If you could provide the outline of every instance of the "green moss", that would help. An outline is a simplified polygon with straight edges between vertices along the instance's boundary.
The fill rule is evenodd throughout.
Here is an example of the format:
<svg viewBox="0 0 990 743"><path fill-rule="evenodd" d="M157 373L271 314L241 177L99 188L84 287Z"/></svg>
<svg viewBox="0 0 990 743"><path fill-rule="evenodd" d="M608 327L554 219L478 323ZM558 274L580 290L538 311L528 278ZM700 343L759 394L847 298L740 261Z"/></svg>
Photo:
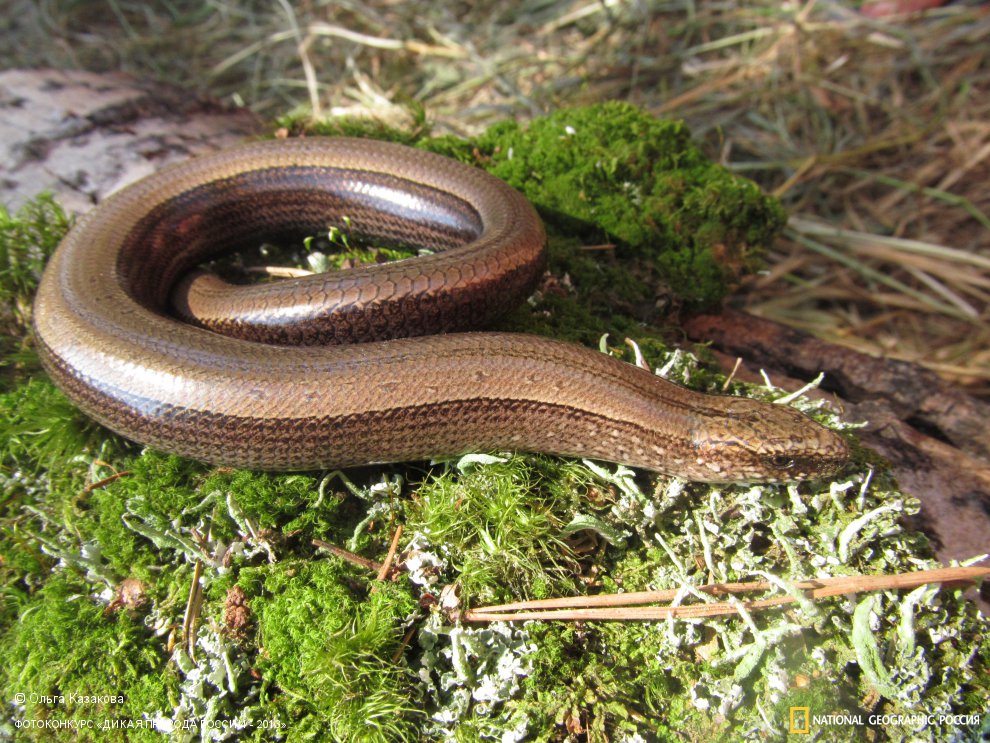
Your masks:
<svg viewBox="0 0 990 743"><path fill-rule="evenodd" d="M671 675L657 654L656 629L654 625L601 625L588 634L585 630L564 624L549 624L531 630L531 636L538 647L533 672L526 682L526 693L520 705L528 713L540 740L549 737L562 725L572 727L578 724L599 736L633 735L644 730L645 721L652 734L663 740L672 734L664 720L670 700L684 692L677 679Z"/></svg>
<svg viewBox="0 0 990 743"><path fill-rule="evenodd" d="M592 243L615 242L620 256L641 258L657 270L659 280L677 297L695 306L711 305L723 297L735 279L754 267L786 218L778 202L764 195L756 185L712 163L699 152L683 122L658 119L629 104L613 102L561 111L533 121L525 130L512 122L494 126L477 140L476 148L486 169L520 189L556 228Z"/></svg>
<svg viewBox="0 0 990 743"><path fill-rule="evenodd" d="M50 195L43 195L28 203L15 215L0 204L0 336L8 341L26 331L30 304L44 265L69 226L69 219ZM5 357L15 349L8 345L4 350Z"/></svg>
<svg viewBox="0 0 990 743"><path fill-rule="evenodd" d="M227 545L247 544L251 549L264 549L272 554L283 547L284 535L302 532L339 541L363 516L352 507L341 508L344 498L330 491L320 498L320 479L304 473L281 475L211 468L198 463L149 450L121 462L125 475L73 502L71 526L81 539L101 545L101 555L115 575L144 577L151 566L206 558L210 548L199 546L207 533L211 542Z"/></svg>
<svg viewBox="0 0 990 743"><path fill-rule="evenodd" d="M0 667L0 693L7 704L18 694L24 694L24 704L18 707L17 718L25 720L77 721L84 724L76 730L64 729L64 739L105 740L105 735L98 729L84 727L87 720L97 724L107 719L143 720L144 713L169 707L169 692L175 690L175 680L166 667L167 656L159 640L155 639L139 620L134 620L125 612L108 613L91 599L84 584L57 575L50 578L40 590L26 602L17 622L7 627L0 638L0 652L5 661ZM145 730L130 733L133 740L158 740L161 734ZM123 701L107 700L110 695L123 696ZM81 697L105 697L90 701Z"/></svg>
<svg viewBox="0 0 990 743"><path fill-rule="evenodd" d="M404 619L415 611L416 600L407 586L386 584L376 585L376 592L356 594L351 588L347 569L335 560L320 563L300 562L284 563L270 568L242 570L240 583L248 593L257 616L260 659L258 664L263 673L298 702L296 715L317 717L334 740L415 740L417 725L422 712L413 697L411 678L392 657L400 648Z"/></svg>
<svg viewBox="0 0 990 743"><path fill-rule="evenodd" d="M308 110L295 111L277 118L275 126L290 135L309 135L358 137L385 140L410 145L414 145L428 135L429 131L425 110L414 105L410 110L413 115L411 123L405 127L399 128L368 117L339 117L314 122Z"/></svg>
<svg viewBox="0 0 990 743"><path fill-rule="evenodd" d="M0 463L8 472L16 469L25 472L56 469L73 455L88 448L95 443L97 427L72 405L65 396L46 379L30 379L0 395Z"/></svg>
<svg viewBox="0 0 990 743"><path fill-rule="evenodd" d="M552 583L559 589L568 571L564 564L573 558L564 540L564 528L581 504L581 496L587 484L587 475L574 465L532 456L515 456L506 460L466 465L461 469L452 468L423 482L406 508L406 528L409 533L422 535L431 545L454 557L463 600L472 602L509 600L513 597L534 597Z"/></svg>

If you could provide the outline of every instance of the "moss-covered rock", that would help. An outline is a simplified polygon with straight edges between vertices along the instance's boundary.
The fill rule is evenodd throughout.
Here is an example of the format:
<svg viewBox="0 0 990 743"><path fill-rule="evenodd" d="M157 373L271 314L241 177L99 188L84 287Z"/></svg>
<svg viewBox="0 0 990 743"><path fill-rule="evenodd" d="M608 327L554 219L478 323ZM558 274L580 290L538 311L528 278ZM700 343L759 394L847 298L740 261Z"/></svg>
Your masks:
<svg viewBox="0 0 990 743"><path fill-rule="evenodd" d="M525 128L511 121L492 127L474 143L485 168L522 191L548 220L563 233L580 237L590 244L615 243L620 257L638 257L657 267L659 279L674 296L694 306L710 306L722 298L741 275L759 265L760 258L786 219L778 201L762 193L756 185L711 162L701 153L683 122L656 118L628 103L611 102L588 107L565 109L534 121Z"/></svg>
<svg viewBox="0 0 990 743"><path fill-rule="evenodd" d="M529 598L690 586L716 580L892 572L934 566L927 541L905 525L917 506L860 450L854 470L839 482L780 486L702 486L611 467L540 456L473 456L454 462L357 469L346 473L268 474L212 468L131 445L86 421L43 376L25 343L27 307L42 263L67 226L56 206L42 200L19 215L0 214L0 290L14 311L2 329L5 359L0 415L0 697L5 704L0 736L76 739L77 729L25 728L27 721L124 720L118 737L184 740L184 734L255 740L532 740L784 738L791 706L807 706L819 714L985 713L990 663L986 622L957 590L944 588L831 600L751 615L690 622L470 624L454 620L458 608ZM470 142L336 122L322 133L367 133L433 149L491 169L527 193L550 225L550 273L537 295L501 325L596 344L609 332L609 353L634 358L622 338L634 337L646 363L678 381L709 391L722 387L720 374L665 346L656 299L665 285L692 305L716 301L739 272L751 266L784 218L775 202L700 156L681 124L659 120L623 103L558 112L525 128L505 123ZM867 735L937 740L961 733L958 724L936 722L915 730L868 723ZM362 559L382 561L399 524L405 528L397 559L406 571L382 583ZM823 404L802 399L795 404L828 425L842 425ZM68 693L124 696L124 702L61 703ZM733 385L733 392L773 398L781 392ZM141 601L126 601L124 587L140 585ZM841 739L846 730L823 727L822 739ZM379 256L345 246L354 260ZM615 250L585 250L604 241Z"/></svg>

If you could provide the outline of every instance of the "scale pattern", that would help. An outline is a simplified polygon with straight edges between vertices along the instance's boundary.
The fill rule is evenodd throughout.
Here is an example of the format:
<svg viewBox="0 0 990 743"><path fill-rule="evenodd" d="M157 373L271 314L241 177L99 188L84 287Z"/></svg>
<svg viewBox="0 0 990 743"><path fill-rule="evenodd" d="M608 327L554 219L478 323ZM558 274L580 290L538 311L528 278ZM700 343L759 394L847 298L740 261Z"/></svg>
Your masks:
<svg viewBox="0 0 990 743"><path fill-rule="evenodd" d="M789 480L832 475L845 463L849 450L842 438L788 407L693 392L590 349L530 335L461 331L486 325L530 294L543 271L545 234L533 207L506 183L468 165L394 144L344 138L308 138L250 144L170 167L109 197L72 228L46 268L35 302L34 329L43 362L50 376L82 410L108 427L133 440L212 463L263 469L308 469L453 456L469 451L511 449L604 459L703 481ZM248 287L234 287L194 268L217 253L263 238L308 234L341 224L363 238L435 249L433 254L387 264Z"/></svg>

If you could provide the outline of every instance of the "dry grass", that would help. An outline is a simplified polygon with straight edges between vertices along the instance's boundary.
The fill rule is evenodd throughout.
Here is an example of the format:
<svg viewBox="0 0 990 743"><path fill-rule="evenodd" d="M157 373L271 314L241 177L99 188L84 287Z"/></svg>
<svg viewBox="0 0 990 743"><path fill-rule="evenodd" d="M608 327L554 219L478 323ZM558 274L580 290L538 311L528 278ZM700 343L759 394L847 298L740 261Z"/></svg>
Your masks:
<svg viewBox="0 0 990 743"><path fill-rule="evenodd" d="M560 106L623 97L660 114L686 118L714 157L780 195L794 216L765 273L750 280L739 300L750 310L873 353L919 361L982 392L990 392L990 196L985 184L990 174L990 11L980 2L959 2L922 14L869 19L853 10L852 3L678 2L610 0L414 3L391 0L300 1L176 0L146 3L127 0L8 0L0 64L118 69L169 79L251 107L267 116L304 106L323 115L364 112L395 123L410 119L415 106L424 107L436 130L469 133L505 117L528 118Z"/></svg>

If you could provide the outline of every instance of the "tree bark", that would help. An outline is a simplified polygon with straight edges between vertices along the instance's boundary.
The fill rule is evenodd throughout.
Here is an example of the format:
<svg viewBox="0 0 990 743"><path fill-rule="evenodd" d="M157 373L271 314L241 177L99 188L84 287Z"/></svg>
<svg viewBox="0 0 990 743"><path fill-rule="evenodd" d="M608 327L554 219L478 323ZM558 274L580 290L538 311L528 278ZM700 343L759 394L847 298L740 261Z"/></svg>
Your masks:
<svg viewBox="0 0 990 743"><path fill-rule="evenodd" d="M53 192L65 210L82 214L111 192L174 161L222 148L263 130L258 119L248 111L225 106L165 83L140 82L120 73L100 74L78 71L32 70L0 71L0 202L13 210L43 191Z"/></svg>

